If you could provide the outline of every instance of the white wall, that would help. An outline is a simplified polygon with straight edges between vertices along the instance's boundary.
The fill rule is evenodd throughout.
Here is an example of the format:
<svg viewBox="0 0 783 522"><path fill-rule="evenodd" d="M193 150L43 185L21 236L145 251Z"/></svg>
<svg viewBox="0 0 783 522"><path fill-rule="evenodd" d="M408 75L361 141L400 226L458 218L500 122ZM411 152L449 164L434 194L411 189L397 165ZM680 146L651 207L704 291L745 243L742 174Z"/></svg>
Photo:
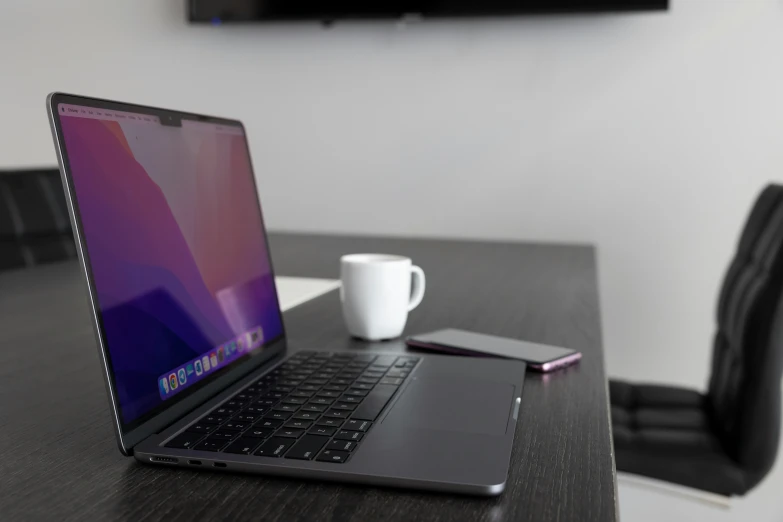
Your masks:
<svg viewBox="0 0 783 522"><path fill-rule="evenodd" d="M779 0L673 0L670 12L658 13L429 22L398 31L391 23L344 24L327 31L315 26L188 27L182 0L4 1L0 21L0 166L53 164L54 156L44 110L44 95L54 89L243 118L248 128L269 226L276 229L589 242L598 244L605 339L610 373L703 386L706 378L716 290L748 206L764 182L783 178L783 3Z"/></svg>

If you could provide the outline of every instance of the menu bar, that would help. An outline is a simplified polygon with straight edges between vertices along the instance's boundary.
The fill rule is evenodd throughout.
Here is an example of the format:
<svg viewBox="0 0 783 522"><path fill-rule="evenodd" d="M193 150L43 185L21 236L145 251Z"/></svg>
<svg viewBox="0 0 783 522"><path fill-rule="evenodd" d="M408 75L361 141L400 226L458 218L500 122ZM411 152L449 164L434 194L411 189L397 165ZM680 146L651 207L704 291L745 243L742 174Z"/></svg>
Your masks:
<svg viewBox="0 0 783 522"><path fill-rule="evenodd" d="M190 128L198 130L216 131L220 133L238 135L245 135L241 127L229 125L224 125L206 122L202 122L190 120L182 120L182 124L183 128Z"/></svg>
<svg viewBox="0 0 783 522"><path fill-rule="evenodd" d="M122 122L130 122L138 124L151 124L160 125L160 118L153 115L74 105L70 104L58 104L58 111L61 116L65 116ZM183 128L195 130L201 130L213 132L218 132L223 134L244 135L243 129L239 126L218 124L207 122L196 121L183 119L181 122Z"/></svg>
<svg viewBox="0 0 783 522"><path fill-rule="evenodd" d="M160 124L160 119L156 116L144 114L127 112L100 108L80 106L68 104L58 104L58 110L60 115L84 118L115 121L125 121L137 123L141 123Z"/></svg>

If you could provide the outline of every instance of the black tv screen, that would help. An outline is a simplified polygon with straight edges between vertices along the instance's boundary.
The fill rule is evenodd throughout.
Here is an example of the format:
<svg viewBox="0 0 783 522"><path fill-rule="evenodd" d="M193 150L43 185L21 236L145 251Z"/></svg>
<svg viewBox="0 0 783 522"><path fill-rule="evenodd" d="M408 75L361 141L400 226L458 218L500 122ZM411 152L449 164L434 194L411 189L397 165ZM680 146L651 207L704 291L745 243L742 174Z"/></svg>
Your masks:
<svg viewBox="0 0 783 522"><path fill-rule="evenodd" d="M420 16L424 18L444 17L495 16L544 13L588 12L656 10L668 9L669 0L367 0L363 1L355 0L189 0L189 21L211 23L286 20L330 20L373 18L391 18L407 16Z"/></svg>

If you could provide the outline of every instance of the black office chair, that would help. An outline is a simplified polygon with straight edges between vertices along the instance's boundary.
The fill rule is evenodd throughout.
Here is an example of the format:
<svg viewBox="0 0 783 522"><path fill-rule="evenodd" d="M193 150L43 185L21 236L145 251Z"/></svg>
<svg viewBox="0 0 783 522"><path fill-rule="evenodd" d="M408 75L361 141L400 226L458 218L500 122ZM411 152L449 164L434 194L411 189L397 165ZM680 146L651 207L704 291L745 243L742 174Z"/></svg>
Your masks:
<svg viewBox="0 0 783 522"><path fill-rule="evenodd" d="M750 214L740 239L736 254L729 268L719 297L713 353L712 373L706 396L693 390L653 385L636 385L618 381L610 381L613 430L617 469L724 495L743 495L758 484L770 470L775 460L779 441L781 406L781 375L783 361L783 187L770 184L759 196Z"/></svg>
<svg viewBox="0 0 783 522"><path fill-rule="evenodd" d="M72 258L76 254L61 181L58 168L9 171L0 171L0 270L13 269Z"/></svg>

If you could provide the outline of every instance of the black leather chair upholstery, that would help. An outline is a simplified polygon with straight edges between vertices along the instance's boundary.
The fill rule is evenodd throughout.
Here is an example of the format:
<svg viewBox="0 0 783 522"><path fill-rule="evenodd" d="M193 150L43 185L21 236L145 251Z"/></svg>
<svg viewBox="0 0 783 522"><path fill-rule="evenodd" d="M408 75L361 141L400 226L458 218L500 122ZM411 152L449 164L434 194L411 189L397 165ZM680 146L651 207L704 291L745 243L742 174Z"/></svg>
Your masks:
<svg viewBox="0 0 783 522"><path fill-rule="evenodd" d="M0 270L19 268L71 258L76 254L61 181L58 168L0 172Z"/></svg>
<svg viewBox="0 0 783 522"><path fill-rule="evenodd" d="M781 407L781 371L783 367L783 226L783 186L769 185L758 197L742 233L736 254L728 269L719 298L711 377L706 395L693 390L652 385L637 385L616 381L609 382L617 469L725 495L742 495L758 484L769 471L775 460L779 442Z"/></svg>

